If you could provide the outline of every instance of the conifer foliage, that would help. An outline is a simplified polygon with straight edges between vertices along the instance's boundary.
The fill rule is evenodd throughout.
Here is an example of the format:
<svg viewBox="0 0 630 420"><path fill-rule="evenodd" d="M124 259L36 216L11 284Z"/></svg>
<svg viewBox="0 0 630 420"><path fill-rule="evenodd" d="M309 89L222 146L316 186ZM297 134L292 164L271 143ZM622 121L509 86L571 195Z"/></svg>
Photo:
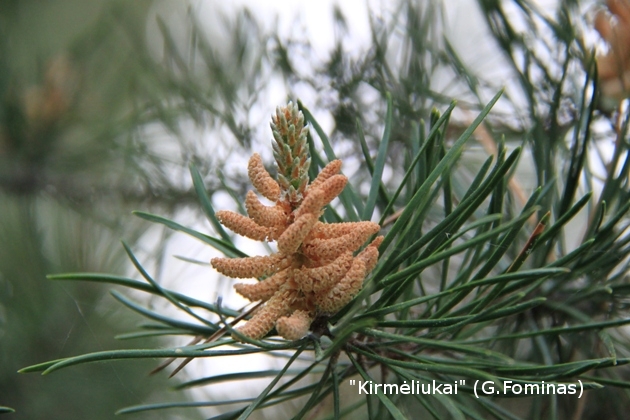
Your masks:
<svg viewBox="0 0 630 420"><path fill-rule="evenodd" d="M574 1L559 2L553 14L543 13L533 1L476 1L496 50L510 76L505 92L492 80L468 67L446 34L435 37L445 19L436 2L400 1L391 19L371 19L372 46L351 63L340 40L328 60L309 75L298 73L294 65L304 46L274 38L275 63L291 83L307 84L323 96L335 92L321 102L336 122L334 132L324 130L307 106L299 102L278 108L271 123L277 177L272 176L257 152L250 157L247 172L253 192L222 185L243 208L238 211L219 210L205 184L216 181L216 174L202 174L191 165L194 189L213 232L201 232L157 215L136 211L137 216L194 237L225 255L211 260L212 269L228 277L254 280L234 285L235 291L257 305L243 311L222 300L212 302L163 288L125 245L126 251L143 280L97 273L59 274L50 279L105 282L150 293L172 304L187 320L155 312L116 290L111 294L124 305L152 321L125 338L149 335L190 336L189 346L105 351L45 362L21 371L49 373L76 364L117 359L165 358L158 371L183 358L175 373L193 358L231 357L234 373L195 378L178 388L208 387L231 380L268 379L266 388L250 398L198 401L193 406L223 407L217 419L241 419L281 404L295 418L497 418L623 418L627 415L630 359L629 318L630 221L630 108L628 104L626 38L629 12L627 0L610 0L591 24ZM238 357L256 353L280 360L283 368L241 372ZM388 384L387 389L455 389L451 394L360 392L355 384ZM225 229L270 246L268 255L247 256ZM431 82L446 73L463 99L459 106ZM611 48L605 53L595 53L580 30L598 31ZM121 409L120 414L187 406L191 404L162 402ZM551 392L530 396L523 391L544 384ZM340 153L351 173L341 174ZM195 103L194 88L186 85L190 103ZM479 394L481 385L498 392ZM344 27L343 15L336 13L339 27ZM612 154L602 151L604 144L612 145ZM567 391L580 389L580 397Z"/></svg>

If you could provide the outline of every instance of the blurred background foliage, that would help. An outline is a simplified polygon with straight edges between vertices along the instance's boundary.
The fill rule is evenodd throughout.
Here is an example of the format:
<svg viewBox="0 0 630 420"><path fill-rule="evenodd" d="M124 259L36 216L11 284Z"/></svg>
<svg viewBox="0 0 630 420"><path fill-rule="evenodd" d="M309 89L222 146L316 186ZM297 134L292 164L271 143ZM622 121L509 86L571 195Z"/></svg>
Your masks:
<svg viewBox="0 0 630 420"><path fill-rule="evenodd" d="M138 321L113 301L105 288L92 284L46 281L46 274L64 272L101 272L129 274L131 269L119 239L140 247L161 266L168 234L158 231L159 241L145 241L148 224L128 214L139 209L171 217L202 217L186 166L196 164L212 199L228 192L242 198L248 187L242 171L232 164L255 149L270 159L268 114L288 98L298 98L327 123L329 138L356 188L369 188L370 173L362 153L374 154L383 131L388 92L393 100L393 124L382 189L395 191L414 144L410 135L421 121L432 122L432 108L446 109L453 98L460 102L445 135L447 141L458 138L484 104L504 85L507 90L452 175L452 190L462 191L490 152L496 154L498 139L505 139L508 148L525 145L515 182L510 181L506 203L495 203L495 209L515 213L537 185L545 188L539 217L548 209L563 215L579 192L600 191L583 220L594 219L603 200L611 211L627 202L627 168L618 170L628 147L616 119L621 115L602 108L583 112L590 56L588 12L595 2L562 1L552 2L477 0L459 8L432 1L401 1L370 9L368 43L357 43L344 8L332 7L332 48L324 53L315 49L307 32L282 33L254 12L236 8L228 13L208 2L131 1L55 1L7 0L0 2L0 338L0 404L15 408L14 418L30 419L54 416L65 419L110 418L117 407L164 399L164 381L146 376L154 363L93 364L43 377L16 374L19 368L46 360L112 348L168 345L164 341L114 342L113 337ZM626 390L589 391L599 400L608 395L607 416L621 418L628 398ZM625 249L619 248L598 275L625 278ZM597 317L625 310L625 302L602 299L583 310ZM602 405L578 406L567 403L542 412L590 416ZM542 251L533 257L541 265L551 253L574 249L575 237L567 236L559 249ZM630 344L621 329L614 335L620 356L629 352ZM143 418L177 418L174 413L154 412ZM430 209L432 221L444 216L445 208ZM565 322L560 310L551 317L553 326ZM602 145L615 143L613 158ZM544 403L523 404L532 410ZM186 419L200 414L190 410ZM365 138L363 151L357 138ZM585 159L587 149L594 158Z"/></svg>

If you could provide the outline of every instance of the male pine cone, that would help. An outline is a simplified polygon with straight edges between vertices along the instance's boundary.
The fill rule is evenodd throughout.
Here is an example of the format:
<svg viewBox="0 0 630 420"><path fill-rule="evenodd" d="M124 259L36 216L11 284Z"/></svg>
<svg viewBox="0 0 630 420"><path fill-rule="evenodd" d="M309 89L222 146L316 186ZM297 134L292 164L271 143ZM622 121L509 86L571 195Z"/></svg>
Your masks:
<svg viewBox="0 0 630 420"><path fill-rule="evenodd" d="M278 252L272 255L243 258L214 258L211 262L213 267L226 276L240 278L265 277L256 284L236 284L234 289L248 300L266 302L238 332L252 339L261 339L275 326L278 333L286 339L297 340L307 333L314 318L319 314L334 314L351 301L361 288L365 278L375 266L379 255L378 248L384 237L377 237L357 255L353 255L368 239L380 230L380 225L369 221L326 224L319 221L325 206L341 193L348 180L339 173L342 161L336 160L326 165L314 181L308 184L308 169L310 162L306 140L308 131L304 124L304 117L295 104L289 103L287 107L279 107L273 117L271 126L274 138L274 156L279 169L278 181L274 180L266 170L259 155L255 154L249 159L248 174L253 186L263 196L276 204L266 207L251 190L246 197L247 216L229 211L220 211L215 214L222 224L236 233L258 241L277 241Z"/></svg>

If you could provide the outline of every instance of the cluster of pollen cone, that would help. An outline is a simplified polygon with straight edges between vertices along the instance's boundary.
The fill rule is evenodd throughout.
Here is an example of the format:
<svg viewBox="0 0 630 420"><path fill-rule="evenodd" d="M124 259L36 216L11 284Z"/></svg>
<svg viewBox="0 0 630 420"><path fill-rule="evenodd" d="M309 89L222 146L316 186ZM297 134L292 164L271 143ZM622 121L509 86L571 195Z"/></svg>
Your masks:
<svg viewBox="0 0 630 420"><path fill-rule="evenodd" d="M597 56L598 73L601 91L604 98L619 100L630 97L630 0L606 0L607 9L600 9L594 18L594 26L608 45L608 50L606 54Z"/></svg>
<svg viewBox="0 0 630 420"><path fill-rule="evenodd" d="M307 142L308 129L304 125L304 117L295 104L289 103L287 107L279 107L272 119L274 156L278 167L277 181L273 179L264 167L260 156L256 153L249 159L248 176L258 193L276 205L266 206L260 202L256 193L249 191L245 202L248 216L228 211L216 212L218 220L226 227L238 234L259 241L277 241L278 252L272 255L241 258L214 258L211 262L214 268L228 277L262 279L254 284L237 283L234 287L238 293L253 302L260 301L265 302L238 331L249 338L260 339L275 327L280 336L290 340L299 339L307 333L314 318L321 314L334 314L351 301L361 288L365 277L375 267L378 257L378 249L383 237L379 236L360 252L355 254L367 240L379 231L379 225L370 221L326 224L319 220L325 206L341 193L348 179L340 173L341 161L335 160L324 167L315 180L309 183L308 172L310 164Z"/></svg>

